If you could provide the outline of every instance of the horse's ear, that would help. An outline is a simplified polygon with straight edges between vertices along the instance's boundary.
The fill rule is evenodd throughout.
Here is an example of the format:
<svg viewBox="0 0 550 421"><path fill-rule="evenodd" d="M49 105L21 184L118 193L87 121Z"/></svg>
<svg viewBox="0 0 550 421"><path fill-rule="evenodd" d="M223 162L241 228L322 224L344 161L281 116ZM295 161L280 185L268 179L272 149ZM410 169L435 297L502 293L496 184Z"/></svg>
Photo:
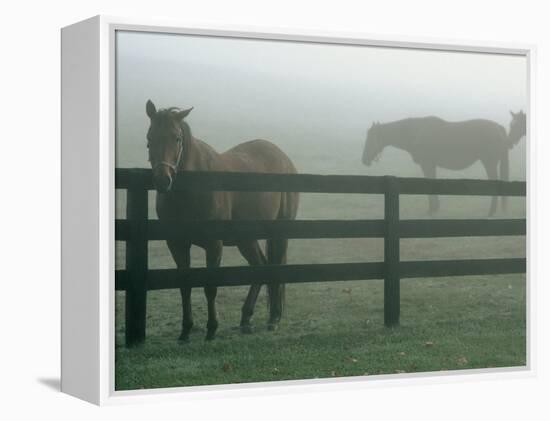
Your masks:
<svg viewBox="0 0 550 421"><path fill-rule="evenodd" d="M148 100L146 104L146 112L148 116L148 117L152 119L155 115L157 111L155 106L151 100Z"/></svg>
<svg viewBox="0 0 550 421"><path fill-rule="evenodd" d="M174 115L178 120L182 120L192 111L194 107L192 107L186 110L183 110L175 112Z"/></svg>
<svg viewBox="0 0 550 421"><path fill-rule="evenodd" d="M510 113L513 119L514 118L516 117L516 114L512 111L510 109Z"/></svg>

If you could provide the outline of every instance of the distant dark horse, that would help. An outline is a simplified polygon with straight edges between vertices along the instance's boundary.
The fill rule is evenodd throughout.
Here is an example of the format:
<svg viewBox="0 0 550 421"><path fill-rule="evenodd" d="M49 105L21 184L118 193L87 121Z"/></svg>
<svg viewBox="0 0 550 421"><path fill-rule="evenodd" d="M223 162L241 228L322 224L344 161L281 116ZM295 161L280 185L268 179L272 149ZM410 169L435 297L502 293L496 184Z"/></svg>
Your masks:
<svg viewBox="0 0 550 421"><path fill-rule="evenodd" d="M172 108L158 110L150 100L146 103L146 112L150 119L150 125L147 135L149 154L156 191L156 208L159 219L175 225L180 221L212 219L223 220L257 220L296 219L299 197L297 193L263 192L175 192L170 189L179 171L221 171L275 173L297 173L290 159L274 144L264 140L255 140L243 143L221 154L205 143L193 137L189 125L183 120L192 109L183 110ZM192 242L205 250L207 267L218 267L221 262L223 245L235 245L250 265L286 263L287 239L267 240L266 250L267 258L262 251L257 240L226 242L214 240ZM269 329L275 329L282 314L284 298L284 284L271 284L268 288L270 314L268 324ZM178 268L190 267L190 241L176 239L166 241ZM180 341L187 341L193 324L191 305L191 289L183 286L181 290L183 315ZM252 285L242 308L241 329L245 334L251 331L250 322L261 285ZM214 338L218 323L215 302L217 287L205 287L208 309L207 340Z"/></svg>
<svg viewBox="0 0 550 421"><path fill-rule="evenodd" d="M482 162L489 179L498 179L497 167L500 162L500 180L509 180L509 151L526 133L526 114L522 111L516 113L511 112L512 119L508 135L504 127L492 121L479 119L457 122L448 122L436 117L411 118L384 124L373 123L368 132L362 160L367 167L374 161L378 160L381 153L386 146L393 146L408 152L416 163L420 165L426 178L436 178L436 167L454 170L465 169L478 161ZM438 196L429 196L429 207L431 214L439 209ZM493 195L490 208L489 215L494 215L497 205L497 197ZM502 204L504 209L507 204L503 196Z"/></svg>

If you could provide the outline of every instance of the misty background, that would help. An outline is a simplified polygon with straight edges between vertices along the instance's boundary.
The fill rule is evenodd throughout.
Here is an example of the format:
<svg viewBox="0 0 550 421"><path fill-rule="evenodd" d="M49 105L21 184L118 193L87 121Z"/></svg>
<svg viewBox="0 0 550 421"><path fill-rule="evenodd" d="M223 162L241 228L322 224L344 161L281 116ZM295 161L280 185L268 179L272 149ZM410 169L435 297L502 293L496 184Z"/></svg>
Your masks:
<svg viewBox="0 0 550 421"><path fill-rule="evenodd" d="M292 159L301 173L317 173L422 176L422 172L406 152L387 147L378 163L366 168L360 160L368 129L373 121L386 122L407 118L434 115L450 121L480 118L492 120L508 128L510 120L509 110L517 111L526 107L527 82L525 57L504 55L338 45L117 31L117 167L148 167L145 137L149 121L145 113L145 103L149 98L160 108L175 106L183 108L195 107L187 119L195 136L222 152L239 143L258 138L270 140L280 146ZM510 179L525 179L525 140L510 152ZM438 170L438 177L487 178L483 167L478 163L465 171Z"/></svg>
<svg viewBox="0 0 550 421"><path fill-rule="evenodd" d="M242 142L259 138L270 140L287 153L301 173L424 176L408 153L392 148L385 149L379 162L365 168L361 160L367 132L373 121L387 122L406 118L433 115L452 121L480 118L494 120L508 129L511 111L525 110L527 97L526 57L501 55L339 45L118 31L116 43L116 167L150 167L147 160L146 137L149 121L145 111L146 100L151 99L158 108L175 107L195 107L186 119L194 135L222 152ZM486 237L480 238L405 239L401 241L402 260L496 257L517 257L525 255L525 237ZM383 241L378 239L291 240L289 252L289 263L315 263L379 261L383 258ZM383 219L384 205L382 195L301 194L298 219ZM435 215L429 215L427 197L401 195L400 218L487 218L490 197L441 196L441 210ZM510 152L510 179L525 180L525 139ZM164 241L151 241L149 257L151 268L174 267ZM487 179L484 168L478 163L463 171L438 170L438 177ZM499 211L497 218L525 218L525 198L510 198L508 212ZM234 248L224 250L224 265L245 264ZM125 191L117 191L117 217L125 218ZM204 266L204 254L192 247L193 266ZM117 244L117 268L124 265L124 243ZM154 192L150 192L149 218L156 218Z"/></svg>

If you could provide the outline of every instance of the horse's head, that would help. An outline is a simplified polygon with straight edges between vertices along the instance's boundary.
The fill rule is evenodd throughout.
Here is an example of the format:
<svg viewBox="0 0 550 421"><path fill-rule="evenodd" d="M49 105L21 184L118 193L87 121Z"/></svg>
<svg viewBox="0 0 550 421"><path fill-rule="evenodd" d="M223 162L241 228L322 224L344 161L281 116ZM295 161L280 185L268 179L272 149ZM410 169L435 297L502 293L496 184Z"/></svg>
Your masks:
<svg viewBox="0 0 550 421"><path fill-rule="evenodd" d="M374 121L372 125L368 131L363 154L362 159L363 164L370 166L374 161L378 161L381 153L385 146L382 141L380 137L380 131L379 129L380 123Z"/></svg>
<svg viewBox="0 0 550 421"><path fill-rule="evenodd" d="M519 112L515 113L511 111L510 112L512 119L510 123L509 132L509 138L515 141L519 141L522 137L526 135L526 115L521 109Z"/></svg>
<svg viewBox="0 0 550 421"><path fill-rule="evenodd" d="M146 106L146 112L150 120L150 124L147 135L147 146L149 150L149 159L152 168L154 184L158 192L164 193L170 190L185 153L185 124L183 120L190 112L192 108L186 110L182 110L178 108L161 109L157 111L155 106L151 100L148 100Z"/></svg>

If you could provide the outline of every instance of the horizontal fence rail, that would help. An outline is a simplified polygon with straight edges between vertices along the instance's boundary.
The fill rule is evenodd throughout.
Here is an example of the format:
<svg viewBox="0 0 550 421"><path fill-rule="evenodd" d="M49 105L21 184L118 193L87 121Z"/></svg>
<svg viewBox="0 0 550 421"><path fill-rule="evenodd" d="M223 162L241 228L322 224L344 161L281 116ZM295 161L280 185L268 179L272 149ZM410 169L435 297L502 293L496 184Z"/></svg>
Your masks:
<svg viewBox="0 0 550 421"><path fill-rule="evenodd" d="M267 284L275 282L294 283L320 282L369 279L381 279L383 275L383 262L373 263L317 264L244 266L215 268L163 269L149 271L149 289L157 289L178 288L184 284L190 287L219 286L236 286L256 284ZM117 271L117 288L122 290L127 287L129 271Z"/></svg>
<svg viewBox="0 0 550 421"><path fill-rule="evenodd" d="M526 258L413 261L400 261L400 240L411 238L508 236L522 236L526 234L526 219L441 219L399 220L399 195L406 194L474 195L479 196L526 196L526 183L491 180L464 180L334 175L179 172L173 189L180 192L199 191L262 191L283 192L384 194L384 219L370 220L200 220L172 222L148 219L148 191L153 189L151 169L117 169L115 175L115 188L127 190L126 219L115 220L115 240L127 242L126 269L115 271L115 289L126 292L126 345L132 345L145 341L146 295L149 290L212 286L225 287L282 282L296 283L384 279L384 321L387 326L398 325L400 309L400 283L402 279L415 278L522 273L526 272ZM228 243L253 239L384 238L384 262L377 262L317 264L300 264L152 270L148 268L148 241L176 239L194 240L222 240Z"/></svg>
<svg viewBox="0 0 550 421"><path fill-rule="evenodd" d="M255 284L268 284L273 282L292 283L300 283L382 279L385 275L383 262L371 262L367 263L347 263L249 266L211 268L165 269L149 270L147 289L152 290L179 288L183 286L194 287L215 286L220 287L241 286ZM438 277L524 273L526 268L526 260L522 258L509 258L505 259L483 259L420 261L401 262L399 266L400 278ZM125 291L131 279L131 273L126 270L116 270L116 290Z"/></svg>
<svg viewBox="0 0 550 421"><path fill-rule="evenodd" d="M229 240L233 241L255 239L277 239L282 238L293 239L368 238L384 238L385 234L384 219L378 220L281 220L261 221L249 220L244 221L226 220L201 220L172 223L168 221L150 220L145 228L147 240L162 240L178 238L189 240ZM520 236L526 234L526 224L524 219L508 219L488 220L484 219L470 220L454 219L456 220L400 220L399 225L400 238L421 238L481 236ZM128 220L115 220L115 238L120 241L127 241L133 239L141 224Z"/></svg>
<svg viewBox="0 0 550 421"><path fill-rule="evenodd" d="M388 176L326 175L249 173L184 171L179 172L173 186L173 191L267 191L290 192L319 193L348 193L385 194ZM394 176L399 194L478 195L521 196L526 195L526 186L524 182L509 182L494 180L403 178ZM115 169L115 187L121 189L154 189L150 169Z"/></svg>
<svg viewBox="0 0 550 421"><path fill-rule="evenodd" d="M157 240L177 238L192 240L200 239L211 240L225 240L270 239L284 238L295 239L334 238L384 238L384 220L358 220L354 221L330 220L309 221L303 220L262 220L258 221L250 220L243 221L237 220L201 220L173 223L156 220L148 221L147 236L148 240ZM127 220L117 220L115 226L115 235L118 240L130 240L134 231L134 224Z"/></svg>
<svg viewBox="0 0 550 421"><path fill-rule="evenodd" d="M430 261L413 261L401 262L400 267L402 278L413 278L459 276L482 275L512 274L517 273L525 273L526 269L526 258L507 258L505 259L472 259L452 260Z"/></svg>
<svg viewBox="0 0 550 421"><path fill-rule="evenodd" d="M521 236L526 234L526 221L523 219L496 219L492 220L482 219L458 219L450 220L442 219L440 220L401 220L399 223L400 238L425 238L448 237L471 237L494 236Z"/></svg>

